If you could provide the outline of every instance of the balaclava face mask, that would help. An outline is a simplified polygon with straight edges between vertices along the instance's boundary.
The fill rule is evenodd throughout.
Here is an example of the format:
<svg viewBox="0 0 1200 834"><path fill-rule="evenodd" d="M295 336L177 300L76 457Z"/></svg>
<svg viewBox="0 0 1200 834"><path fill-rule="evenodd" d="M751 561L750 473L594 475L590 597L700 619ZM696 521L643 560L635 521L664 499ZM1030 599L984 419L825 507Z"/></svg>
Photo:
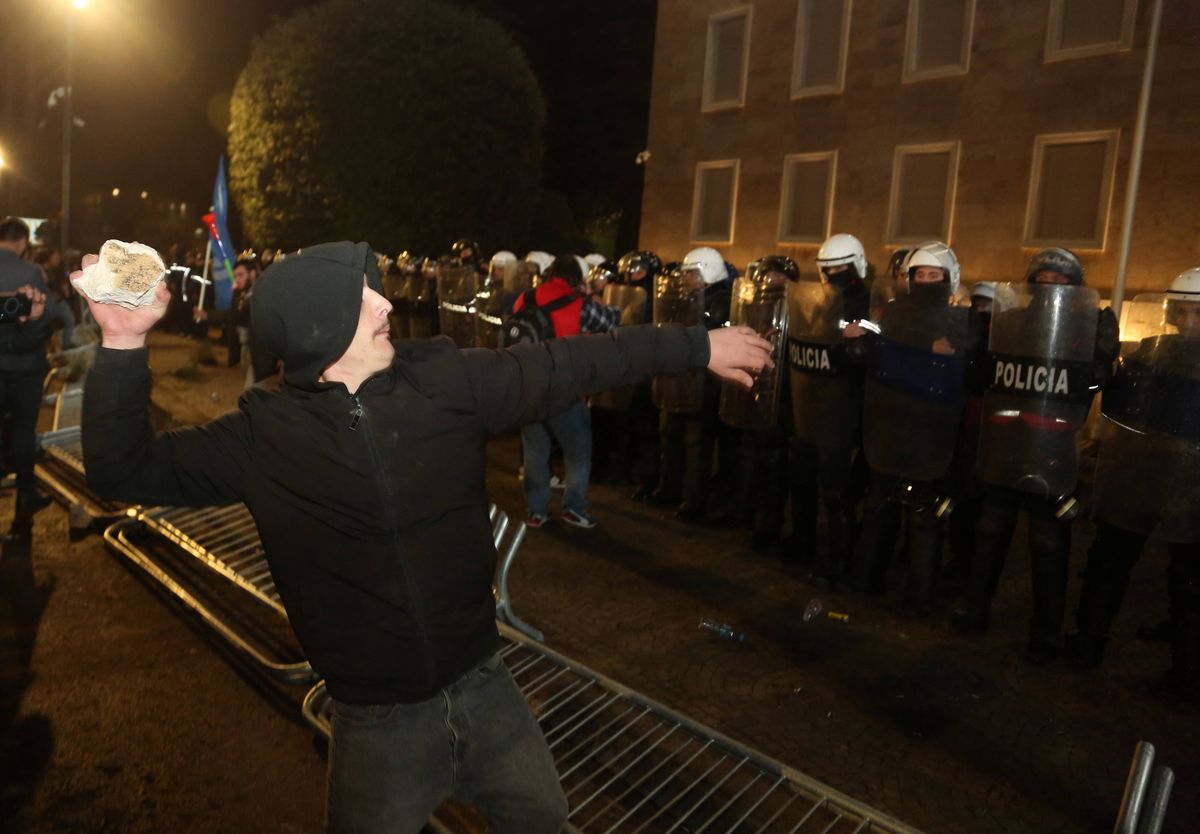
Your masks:
<svg viewBox="0 0 1200 834"><path fill-rule="evenodd" d="M382 294L383 290L375 256L369 244L345 241L309 247L274 264L259 276L251 300L252 336L271 355L283 358L285 380L292 385L309 391L332 386L318 381L322 372L344 354L354 338L360 317L364 274L371 289Z"/></svg>

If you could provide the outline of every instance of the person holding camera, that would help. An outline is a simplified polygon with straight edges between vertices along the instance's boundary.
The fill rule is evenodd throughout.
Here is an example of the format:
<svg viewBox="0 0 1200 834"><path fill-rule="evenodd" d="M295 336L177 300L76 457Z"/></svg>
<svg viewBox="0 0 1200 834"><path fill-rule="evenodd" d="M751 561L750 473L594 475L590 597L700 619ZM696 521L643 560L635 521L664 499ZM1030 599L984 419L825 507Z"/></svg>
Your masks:
<svg viewBox="0 0 1200 834"><path fill-rule="evenodd" d="M10 458L5 467L15 472L17 489L16 514L11 533L19 535L28 530L28 520L32 514L48 505L51 501L36 490L33 471L36 448L36 425L42 397L43 379L48 369L45 347L48 333L43 315L48 291L39 267L23 257L29 245L30 228L19 218L9 218L0 223L0 419L11 433L3 445Z"/></svg>

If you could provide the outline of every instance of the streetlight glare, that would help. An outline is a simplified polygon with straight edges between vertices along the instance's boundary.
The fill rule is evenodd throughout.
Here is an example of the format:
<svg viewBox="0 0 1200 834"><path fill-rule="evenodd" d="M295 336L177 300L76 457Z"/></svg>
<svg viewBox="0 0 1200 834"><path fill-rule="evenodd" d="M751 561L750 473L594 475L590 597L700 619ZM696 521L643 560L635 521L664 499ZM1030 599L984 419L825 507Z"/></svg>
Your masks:
<svg viewBox="0 0 1200 834"><path fill-rule="evenodd" d="M111 193L113 197L119 197L120 195L120 188L113 188Z"/></svg>
<svg viewBox="0 0 1200 834"><path fill-rule="evenodd" d="M4 156L2 152L0 152L0 169L3 169L6 165L6 161Z"/></svg>
<svg viewBox="0 0 1200 834"><path fill-rule="evenodd" d="M89 0L72 0L72 6L76 9L82 9L86 8L89 4Z"/></svg>

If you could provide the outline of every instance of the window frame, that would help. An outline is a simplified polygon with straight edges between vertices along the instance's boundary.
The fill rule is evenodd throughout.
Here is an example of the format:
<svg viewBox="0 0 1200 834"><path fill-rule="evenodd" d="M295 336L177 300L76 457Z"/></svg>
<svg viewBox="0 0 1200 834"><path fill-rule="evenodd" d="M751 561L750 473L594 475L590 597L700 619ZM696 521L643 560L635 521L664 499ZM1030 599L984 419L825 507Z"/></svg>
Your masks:
<svg viewBox="0 0 1200 834"><path fill-rule="evenodd" d="M734 238L738 198L740 183L740 158L730 158L726 159L708 160L697 162L694 171L693 200L689 233L689 239L691 243L706 245L732 245ZM702 185L702 171L722 169L723 168L733 168L733 180L731 192L730 220L728 237L723 239L698 237L697 233Z"/></svg>
<svg viewBox="0 0 1200 834"><path fill-rule="evenodd" d="M1123 0L1124 7L1121 25L1121 35L1119 40L1074 47L1061 47L1064 11L1064 0L1050 0L1044 55L1044 64L1099 55L1128 51L1132 48L1137 12L1138 0Z"/></svg>
<svg viewBox="0 0 1200 834"><path fill-rule="evenodd" d="M1039 248L1049 246L1058 246L1078 250L1092 250L1103 251L1106 247L1116 176L1116 165L1121 133L1120 127L1090 131L1038 134L1034 139L1022 243L1024 248ZM1049 146L1093 143L1099 140L1105 140L1107 145L1100 191L1102 210L1097 212L1097 222L1096 235L1090 239L1036 238L1034 234L1040 218L1036 213L1044 162L1044 149Z"/></svg>
<svg viewBox="0 0 1200 834"><path fill-rule="evenodd" d="M944 207L945 225L945 235L938 238L948 245L952 243L954 216L957 194L959 164L961 155L961 140L950 140L939 142L899 145L894 148L885 243L889 245L904 245L924 242L931 239L929 235L903 236L897 235L897 214L903 158L908 155L948 152L950 156L948 169L946 196Z"/></svg>
<svg viewBox="0 0 1200 834"><path fill-rule="evenodd" d="M916 49L919 24L919 11L922 0L909 0L906 29L904 55L902 67L902 83L906 83L967 75L970 69L977 0L962 0L967 6L964 43L960 52L960 62L922 70L916 68Z"/></svg>
<svg viewBox="0 0 1200 834"><path fill-rule="evenodd" d="M780 203L777 227L777 243L782 246L790 246L819 244L829 237L831 232L838 159L838 150L822 151L788 154L784 156L781 181ZM794 163L826 161L830 161L827 183L827 190L825 202L824 231L821 237L814 239L785 235L785 227L788 219L785 215L792 181L789 175L791 167Z"/></svg>
<svg viewBox="0 0 1200 834"><path fill-rule="evenodd" d="M805 5L816 0L796 0L796 21L794 35L793 64L791 78L791 100L796 100L825 95L837 95L844 92L853 0L843 0L843 16L840 37L840 45L837 78L834 84L812 85L800 85L799 78L803 66L804 50L804 40L801 36L802 24L805 18L804 11Z"/></svg>
<svg viewBox="0 0 1200 834"><path fill-rule="evenodd" d="M744 108L746 99L753 13L753 4L744 4L709 16L707 26L706 45L701 95L701 112L705 114ZM746 20L742 48L742 61L739 94L737 99L713 101L710 96L712 72L715 60L714 39L715 25L739 16L744 16Z"/></svg>

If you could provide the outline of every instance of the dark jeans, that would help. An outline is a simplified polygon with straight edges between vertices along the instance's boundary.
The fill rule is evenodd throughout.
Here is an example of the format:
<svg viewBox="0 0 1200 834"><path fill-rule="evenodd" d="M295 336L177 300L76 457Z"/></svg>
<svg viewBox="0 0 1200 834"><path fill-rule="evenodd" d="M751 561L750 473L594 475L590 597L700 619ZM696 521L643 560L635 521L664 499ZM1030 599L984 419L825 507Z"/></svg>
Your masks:
<svg viewBox="0 0 1200 834"><path fill-rule="evenodd" d="M560 831L567 816L567 805L549 749L526 702L499 656L494 656L429 700L420 703L361 706L335 702L328 764L326 829L329 834L416 834L443 800L452 799L478 806L490 820L496 834L553 834Z"/></svg>
<svg viewBox="0 0 1200 834"><path fill-rule="evenodd" d="M35 491L34 469L36 446L36 426L41 404L43 389L43 374L38 371L0 371L0 416L8 416L2 423L9 434L0 444L9 458L5 461L7 468L16 473L16 485L19 493L29 494Z"/></svg>
<svg viewBox="0 0 1200 834"><path fill-rule="evenodd" d="M588 515L586 497L591 470L592 450L591 416L588 407L581 400L547 421L527 425L521 429L524 473L523 480L529 514L549 516L552 438L557 439L563 450L566 487L564 499L564 508L582 516Z"/></svg>

